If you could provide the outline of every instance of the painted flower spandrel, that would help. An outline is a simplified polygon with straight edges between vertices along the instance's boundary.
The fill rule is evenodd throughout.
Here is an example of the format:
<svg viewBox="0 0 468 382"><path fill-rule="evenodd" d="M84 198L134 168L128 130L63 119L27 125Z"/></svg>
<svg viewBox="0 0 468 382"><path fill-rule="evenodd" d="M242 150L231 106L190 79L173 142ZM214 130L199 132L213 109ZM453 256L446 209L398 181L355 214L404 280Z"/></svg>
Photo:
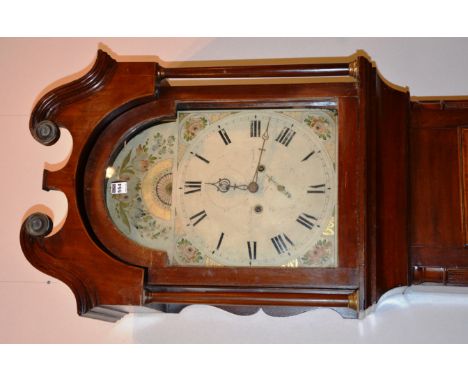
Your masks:
<svg viewBox="0 0 468 382"><path fill-rule="evenodd" d="M190 141L196 136L199 131L205 128L208 122L206 118L203 116L194 116L192 117L191 117L186 120L184 125L183 136L186 141Z"/></svg>
<svg viewBox="0 0 468 382"><path fill-rule="evenodd" d="M327 140L327 139L331 138L331 130L328 122L325 117L319 116L311 115L306 118L305 118L304 122L312 129L317 136L323 140Z"/></svg>
<svg viewBox="0 0 468 382"><path fill-rule="evenodd" d="M203 262L203 257L198 249L194 247L190 241L186 239L180 239L177 244L177 249L179 258L183 263L188 264L195 264Z"/></svg>
<svg viewBox="0 0 468 382"><path fill-rule="evenodd" d="M306 252L304 256L302 256L301 260L305 265L314 266L325 266L329 263L332 250L332 242L324 239L318 241L312 249Z"/></svg>

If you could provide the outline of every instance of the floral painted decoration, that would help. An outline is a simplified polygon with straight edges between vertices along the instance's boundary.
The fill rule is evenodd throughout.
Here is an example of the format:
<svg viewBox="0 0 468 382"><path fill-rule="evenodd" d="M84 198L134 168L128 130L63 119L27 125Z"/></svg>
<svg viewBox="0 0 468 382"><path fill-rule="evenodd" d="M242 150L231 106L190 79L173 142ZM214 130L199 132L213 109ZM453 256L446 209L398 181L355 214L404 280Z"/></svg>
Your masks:
<svg viewBox="0 0 468 382"><path fill-rule="evenodd" d="M115 179L119 181L123 181L128 183L128 192L125 194L116 194L110 195L115 215L121 222L128 233L133 233L145 240L155 240L162 237L169 238L170 229L162 224L158 223L151 214L148 213L143 203L141 193L141 184L144 177L147 172L155 163L168 155L173 155L175 151L175 137L172 135L166 137L159 132L148 135L144 141L129 149L122 160L120 166L116 166L116 174Z"/></svg>
<svg viewBox="0 0 468 382"><path fill-rule="evenodd" d="M321 239L315 244L314 248L308 251L301 259L304 265L313 266L327 266L330 260L331 255L332 251L332 242L325 239Z"/></svg>
<svg viewBox="0 0 468 382"><path fill-rule="evenodd" d="M207 126L208 122L208 121L204 116L194 115L185 120L183 127L183 138L187 141L191 141L197 134L198 133Z"/></svg>
<svg viewBox="0 0 468 382"><path fill-rule="evenodd" d="M327 140L327 139L331 138L331 127L330 129L329 121L323 116L313 115L309 115L304 121L314 132L317 136L323 140Z"/></svg>
<svg viewBox="0 0 468 382"><path fill-rule="evenodd" d="M177 249L178 257L181 262L185 264L200 264L204 259L201 253L198 249L194 247L190 241L182 237L177 243Z"/></svg>

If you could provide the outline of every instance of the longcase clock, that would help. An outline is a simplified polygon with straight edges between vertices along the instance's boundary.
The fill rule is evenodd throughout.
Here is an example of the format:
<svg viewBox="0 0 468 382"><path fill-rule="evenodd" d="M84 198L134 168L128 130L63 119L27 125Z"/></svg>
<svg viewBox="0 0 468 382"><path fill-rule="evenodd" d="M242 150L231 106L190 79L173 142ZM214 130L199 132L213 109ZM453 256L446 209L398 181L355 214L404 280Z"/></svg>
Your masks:
<svg viewBox="0 0 468 382"><path fill-rule="evenodd" d="M53 90L40 99L31 115L30 132L43 145L52 145L60 139L60 129L68 129L73 139L72 153L66 166L57 172L44 171L43 189L63 191L68 199L68 214L62 228L51 235L53 219L37 212L26 218L21 230L21 244L26 257L38 269L66 283L75 294L79 315L115 321L127 312L151 308L173 313L190 304L211 304L238 314L250 314L260 309L272 315L289 315L320 307L330 307L345 317L356 317L390 288L422 282L467 284L465 175L467 101L411 101L408 92L386 84L367 57L357 55L330 63L316 63L243 66L163 67L154 62L118 62L100 49L95 66L83 77ZM228 84L212 83L212 79L230 79Z"/></svg>

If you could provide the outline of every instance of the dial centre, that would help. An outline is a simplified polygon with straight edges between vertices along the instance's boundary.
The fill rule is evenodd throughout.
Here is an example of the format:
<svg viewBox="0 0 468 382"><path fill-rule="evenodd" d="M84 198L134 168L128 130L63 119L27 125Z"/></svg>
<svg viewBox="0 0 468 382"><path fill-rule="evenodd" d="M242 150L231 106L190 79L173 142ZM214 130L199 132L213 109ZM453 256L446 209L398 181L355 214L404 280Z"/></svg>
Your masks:
<svg viewBox="0 0 468 382"><path fill-rule="evenodd" d="M247 188L249 192L250 191L252 193L256 193L258 191L259 187L257 183L256 182L253 182L249 183L249 184Z"/></svg>

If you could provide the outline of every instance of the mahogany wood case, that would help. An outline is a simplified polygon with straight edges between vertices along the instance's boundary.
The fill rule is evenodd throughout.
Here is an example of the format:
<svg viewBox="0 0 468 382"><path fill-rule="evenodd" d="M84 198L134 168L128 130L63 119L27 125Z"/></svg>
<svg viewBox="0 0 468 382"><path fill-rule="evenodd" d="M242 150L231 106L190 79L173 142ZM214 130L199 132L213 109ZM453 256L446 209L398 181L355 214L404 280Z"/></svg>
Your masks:
<svg viewBox="0 0 468 382"><path fill-rule="evenodd" d="M62 228L51 236L52 222L48 216L37 213L28 217L22 226L20 237L24 255L37 269L66 283L75 294L79 315L113 321L132 311L149 308L175 313L189 304L211 304L239 314L250 314L261 308L271 315L288 315L319 307L330 307L346 317L356 317L392 288L426 282L456 285L468 285L467 229L468 145L468 100L446 101L442 100L412 101L407 93L387 84L366 57L357 55L330 63L308 64L164 68L154 62L118 62L100 49L95 65L85 76L48 92L36 105L30 119L30 132L41 144L52 145L59 139L61 127L67 129L74 140L70 158L65 167L55 172L44 171L43 189L63 191L68 199L68 213ZM339 107L338 185L338 266L333 268L209 267L169 266L166 253L140 246L123 235L113 224L106 210L103 188L103 175L113 152L123 139L148 124L175 120L178 109L291 108L305 107L318 99L335 99ZM218 84L202 81L196 85L176 84L172 79L266 78L283 77L282 83ZM296 77L319 77L321 81L292 81Z"/></svg>

